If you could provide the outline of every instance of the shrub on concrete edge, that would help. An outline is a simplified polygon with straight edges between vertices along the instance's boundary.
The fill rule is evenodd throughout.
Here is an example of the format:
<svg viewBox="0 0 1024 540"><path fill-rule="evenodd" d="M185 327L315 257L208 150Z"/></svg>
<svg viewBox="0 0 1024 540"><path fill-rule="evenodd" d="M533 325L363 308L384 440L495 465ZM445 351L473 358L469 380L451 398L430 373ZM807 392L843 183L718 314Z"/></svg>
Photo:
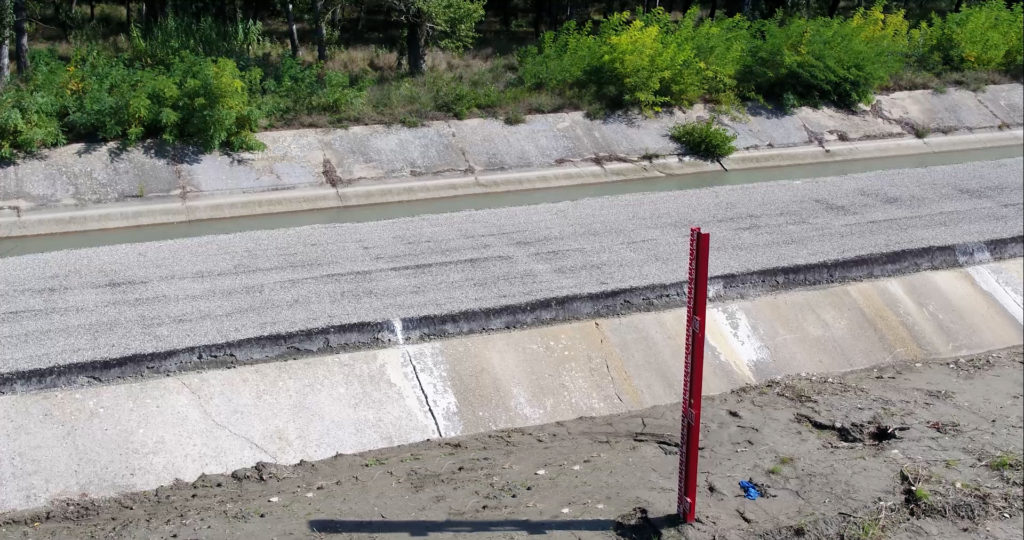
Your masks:
<svg viewBox="0 0 1024 540"><path fill-rule="evenodd" d="M670 131L670 137L678 143L684 146L689 153L708 160L716 160L731 155L736 149L733 143L737 137L724 128L716 125L711 119L705 122L692 122L673 126Z"/></svg>

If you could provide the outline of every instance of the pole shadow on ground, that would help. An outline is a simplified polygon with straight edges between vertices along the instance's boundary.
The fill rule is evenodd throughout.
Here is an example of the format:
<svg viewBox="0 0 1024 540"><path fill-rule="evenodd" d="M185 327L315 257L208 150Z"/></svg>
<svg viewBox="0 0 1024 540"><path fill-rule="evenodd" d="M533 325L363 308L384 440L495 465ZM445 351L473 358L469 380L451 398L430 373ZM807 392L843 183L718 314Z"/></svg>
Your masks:
<svg viewBox="0 0 1024 540"><path fill-rule="evenodd" d="M444 533L497 533L524 532L531 535L542 535L555 531L612 531L615 521L610 519L540 520L445 520L441 521L423 520L354 520L332 519L315 519L308 522L310 530L320 534L361 533L373 534L404 533L416 537L420 537Z"/></svg>
<svg viewBox="0 0 1024 540"><path fill-rule="evenodd" d="M505 533L521 532L531 535L543 535L558 531L614 532L619 538L660 538L662 529L679 526L679 517L676 513L649 519L646 509L638 508L616 519L527 520L523 519L497 520L368 520L316 519L308 521L311 532L323 534L406 534L413 537L425 537L431 534Z"/></svg>

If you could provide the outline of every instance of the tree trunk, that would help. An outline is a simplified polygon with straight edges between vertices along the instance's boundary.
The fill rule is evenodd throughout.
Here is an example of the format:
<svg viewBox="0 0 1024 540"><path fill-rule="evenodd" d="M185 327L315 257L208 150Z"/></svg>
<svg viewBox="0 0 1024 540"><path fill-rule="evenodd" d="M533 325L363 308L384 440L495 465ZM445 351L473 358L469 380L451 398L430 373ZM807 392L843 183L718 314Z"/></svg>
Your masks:
<svg viewBox="0 0 1024 540"><path fill-rule="evenodd" d="M94 22L95 20L95 0L90 0L89 6L90 10L90 22Z"/></svg>
<svg viewBox="0 0 1024 540"><path fill-rule="evenodd" d="M324 0L314 0L313 3L315 22L315 31L317 46L317 60L324 63L327 59L326 35L324 25L324 19L323 6Z"/></svg>
<svg viewBox="0 0 1024 540"><path fill-rule="evenodd" d="M508 31L511 29L512 15L512 4L511 0L506 0L501 2L500 15L500 22L503 30Z"/></svg>
<svg viewBox="0 0 1024 540"><path fill-rule="evenodd" d="M292 57L297 58L301 52L300 49L294 18L292 3L286 0L283 3L287 21L288 29L288 34L291 50Z"/></svg>
<svg viewBox="0 0 1024 540"><path fill-rule="evenodd" d="M953 11L956 12L960 12L962 8L963 0L956 0L955 3Z"/></svg>
<svg viewBox="0 0 1024 540"><path fill-rule="evenodd" d="M711 0L710 8L708 18L710 19L714 19L716 14L717 8L717 0Z"/></svg>
<svg viewBox="0 0 1024 540"><path fill-rule="evenodd" d="M68 26L68 19L65 15L61 6L61 0L53 0L52 4L53 8L53 13L52 15L56 25L60 28L65 40L68 40L70 30ZM74 3L72 3L72 7L74 7Z"/></svg>
<svg viewBox="0 0 1024 540"><path fill-rule="evenodd" d="M147 26L152 26L167 15L167 4L162 0L143 0L143 24Z"/></svg>
<svg viewBox="0 0 1024 540"><path fill-rule="evenodd" d="M129 29L133 24L133 16L132 9L131 0L125 0L124 4L126 12L126 25Z"/></svg>
<svg viewBox="0 0 1024 540"><path fill-rule="evenodd" d="M10 75L10 67L9 56L10 52L9 47L9 38L6 32L0 31L0 91L2 91L8 82Z"/></svg>
<svg viewBox="0 0 1024 540"><path fill-rule="evenodd" d="M840 4L840 0L831 0L829 6L828 17L835 17L837 13Z"/></svg>
<svg viewBox="0 0 1024 540"><path fill-rule="evenodd" d="M20 76L24 77L28 75L30 70L30 65L28 53L28 36L26 26L27 19L26 0L14 0L13 8L14 20L14 27L16 47L16 63L18 72Z"/></svg>
<svg viewBox="0 0 1024 540"><path fill-rule="evenodd" d="M359 8L357 18L357 22L356 27L357 31L361 32L364 27L367 3L366 0L362 0L359 4Z"/></svg>
<svg viewBox="0 0 1024 540"><path fill-rule="evenodd" d="M425 70L426 56L425 52L426 22L421 16L414 16L409 19L407 27L406 46L408 59L409 71L410 75L417 75L422 74Z"/></svg>
<svg viewBox="0 0 1024 540"><path fill-rule="evenodd" d="M534 31L535 37L539 38L543 32L543 20L545 9L545 0L533 0L534 15L533 20Z"/></svg>
<svg viewBox="0 0 1024 540"><path fill-rule="evenodd" d="M331 11L331 26L334 30L339 31L341 25L340 21L343 5L337 5Z"/></svg>
<svg viewBox="0 0 1024 540"><path fill-rule="evenodd" d="M10 0L0 0L0 92L5 87L9 79L10 73L10 51L9 47L10 37L13 28L13 15Z"/></svg>

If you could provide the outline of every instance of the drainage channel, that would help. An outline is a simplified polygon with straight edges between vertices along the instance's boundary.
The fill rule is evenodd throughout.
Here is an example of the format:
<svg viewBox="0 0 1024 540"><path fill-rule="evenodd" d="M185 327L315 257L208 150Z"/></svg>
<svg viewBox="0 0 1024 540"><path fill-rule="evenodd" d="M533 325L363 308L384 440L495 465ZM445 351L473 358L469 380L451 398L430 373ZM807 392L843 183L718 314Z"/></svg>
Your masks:
<svg viewBox="0 0 1024 540"><path fill-rule="evenodd" d="M732 171L723 170L677 176L649 178L563 187L505 192L359 206L208 220L13 238L0 238L0 258L62 250L210 235L326 224L367 222L423 215L569 201L587 198L647 192L671 191L782 180L792 180L860 173L889 169L915 168L1019 157L1024 153L1019 145L993 148L767 168Z"/></svg>

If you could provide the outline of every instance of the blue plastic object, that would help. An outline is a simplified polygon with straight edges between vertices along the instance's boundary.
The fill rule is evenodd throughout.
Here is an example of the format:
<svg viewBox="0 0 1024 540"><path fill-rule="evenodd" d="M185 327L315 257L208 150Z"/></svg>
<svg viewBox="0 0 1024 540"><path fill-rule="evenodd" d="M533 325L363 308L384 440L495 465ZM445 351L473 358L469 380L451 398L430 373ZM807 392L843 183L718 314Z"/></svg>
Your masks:
<svg viewBox="0 0 1024 540"><path fill-rule="evenodd" d="M761 494L755 486L754 484L746 480L740 480L739 485L744 491L744 495L746 499L752 500L756 500Z"/></svg>

